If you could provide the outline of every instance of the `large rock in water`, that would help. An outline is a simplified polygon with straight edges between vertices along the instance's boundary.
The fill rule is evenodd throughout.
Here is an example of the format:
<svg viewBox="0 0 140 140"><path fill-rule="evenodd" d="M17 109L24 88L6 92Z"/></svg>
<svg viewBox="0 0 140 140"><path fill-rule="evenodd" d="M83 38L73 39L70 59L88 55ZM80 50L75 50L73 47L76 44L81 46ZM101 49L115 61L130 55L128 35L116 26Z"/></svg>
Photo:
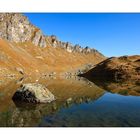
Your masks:
<svg viewBox="0 0 140 140"><path fill-rule="evenodd" d="M44 86L40 84L34 83L31 83L27 84L23 84L15 93L12 99L15 101L31 102L32 103L49 103L55 100L55 98L53 94Z"/></svg>

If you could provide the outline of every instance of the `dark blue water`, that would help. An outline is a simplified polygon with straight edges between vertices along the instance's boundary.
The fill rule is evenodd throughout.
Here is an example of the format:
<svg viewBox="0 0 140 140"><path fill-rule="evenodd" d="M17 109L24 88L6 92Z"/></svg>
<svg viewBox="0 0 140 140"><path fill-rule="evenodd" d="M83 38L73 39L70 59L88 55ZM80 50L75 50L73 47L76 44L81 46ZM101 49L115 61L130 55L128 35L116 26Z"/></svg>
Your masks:
<svg viewBox="0 0 140 140"><path fill-rule="evenodd" d="M95 101L91 101L88 103L76 104L72 104L70 108L63 108L58 112L55 114L43 117L43 118L40 123L39 126L140 126L140 97L134 96L125 96L106 92L102 97Z"/></svg>

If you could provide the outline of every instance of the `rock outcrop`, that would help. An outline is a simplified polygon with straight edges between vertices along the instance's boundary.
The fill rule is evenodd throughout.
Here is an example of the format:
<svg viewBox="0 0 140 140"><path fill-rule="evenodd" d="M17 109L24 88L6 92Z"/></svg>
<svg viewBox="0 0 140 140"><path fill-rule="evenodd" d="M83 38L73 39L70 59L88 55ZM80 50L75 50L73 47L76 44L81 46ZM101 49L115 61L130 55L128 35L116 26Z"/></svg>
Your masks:
<svg viewBox="0 0 140 140"><path fill-rule="evenodd" d="M1 13L0 16L0 38L5 39L12 42L24 42L31 41L34 45L42 47L46 47L46 39L41 30L31 24L27 18L27 17L21 14L13 13Z"/></svg>
<svg viewBox="0 0 140 140"><path fill-rule="evenodd" d="M90 54L95 54L95 53L100 55L104 57L103 54L102 54L95 49L93 48L91 48L87 46L85 48L80 46L79 44L73 45L72 43L68 42L63 42L59 40L58 39L55 35L50 35L52 36L47 36L46 38L47 44L47 46L51 46L55 48L58 47L62 48L68 52L70 53L79 52L77 53L87 54L92 53Z"/></svg>
<svg viewBox="0 0 140 140"><path fill-rule="evenodd" d="M0 72L0 76L3 75L1 76L9 75L9 73L13 73L18 76L20 72L20 74L28 75L32 75L33 73L39 75L43 73L48 73L55 72L58 74L69 72L78 73L78 74L82 72L84 70L78 69L81 67L85 65L90 64L94 65L106 59L106 57L104 56L96 50L92 48L86 47L84 48L79 45L78 44L74 45L69 42L65 42L61 41L54 35L49 36L45 35L43 35L42 31L30 23L27 17L22 14L18 13L0 13L0 67L4 69L2 70L4 71ZM41 46L39 47L34 47L36 46ZM20 68L21 69L16 69L16 68Z"/></svg>
<svg viewBox="0 0 140 140"><path fill-rule="evenodd" d="M113 57L109 58L98 64L92 69L86 73L80 76L83 76L89 78L89 79L97 77L105 80L112 80L116 81L132 79L139 80L140 80L140 55L136 55L132 56L127 56L117 57Z"/></svg>
<svg viewBox="0 0 140 140"><path fill-rule="evenodd" d="M18 89L15 93L12 99L15 101L20 101L34 103L49 103L55 100L55 98L53 94L44 86L40 84L34 83L33 84L29 83L30 84L25 84L21 86L22 87Z"/></svg>
<svg viewBox="0 0 140 140"><path fill-rule="evenodd" d="M27 17L22 14L18 13L1 13L0 16L0 38L5 39L9 41L18 43L19 42L25 42L30 41L36 46L44 47L49 46L51 46L55 48L58 47L60 47L64 49L69 53L76 52L87 54L88 53L97 53L101 55L103 55L97 51L97 50L86 47L84 48L77 44L75 45L73 45L69 42L65 42L59 41L57 37L55 35L47 36L43 35L42 31L30 23Z"/></svg>

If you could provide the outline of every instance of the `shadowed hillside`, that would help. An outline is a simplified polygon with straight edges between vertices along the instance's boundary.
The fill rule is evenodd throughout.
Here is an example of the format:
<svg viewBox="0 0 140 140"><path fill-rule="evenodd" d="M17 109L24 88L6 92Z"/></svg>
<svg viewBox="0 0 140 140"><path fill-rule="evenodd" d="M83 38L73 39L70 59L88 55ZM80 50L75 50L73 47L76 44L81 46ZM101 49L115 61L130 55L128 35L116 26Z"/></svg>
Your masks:
<svg viewBox="0 0 140 140"><path fill-rule="evenodd" d="M98 64L92 69L90 70L86 73L81 76L83 76L88 78L89 79L93 79L97 78L105 80L123 81L128 80L134 80L139 81L140 79L140 56L138 55L133 55L135 56L131 56L113 57L109 58Z"/></svg>

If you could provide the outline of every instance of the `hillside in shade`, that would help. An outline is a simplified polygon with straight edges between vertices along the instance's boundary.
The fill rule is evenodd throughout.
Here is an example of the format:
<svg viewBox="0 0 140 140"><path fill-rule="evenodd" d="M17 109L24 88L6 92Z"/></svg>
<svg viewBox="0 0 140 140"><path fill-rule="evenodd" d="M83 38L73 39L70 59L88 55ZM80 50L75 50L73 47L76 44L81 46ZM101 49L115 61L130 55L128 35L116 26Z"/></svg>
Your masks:
<svg viewBox="0 0 140 140"><path fill-rule="evenodd" d="M132 80L139 81L140 79L140 55L132 55L134 56L130 56L112 57L107 59L98 64L92 69L82 75L83 76L90 79L94 79L98 78L99 79L112 81L112 80L117 82L119 81L123 81Z"/></svg>

